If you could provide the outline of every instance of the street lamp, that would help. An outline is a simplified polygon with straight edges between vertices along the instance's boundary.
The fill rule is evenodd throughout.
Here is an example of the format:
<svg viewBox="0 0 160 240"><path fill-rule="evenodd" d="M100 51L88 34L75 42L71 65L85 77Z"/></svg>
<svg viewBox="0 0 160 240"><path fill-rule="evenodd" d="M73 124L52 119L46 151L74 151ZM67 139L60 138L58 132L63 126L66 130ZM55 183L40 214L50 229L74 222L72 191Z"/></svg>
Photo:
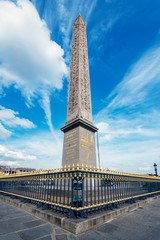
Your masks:
<svg viewBox="0 0 160 240"><path fill-rule="evenodd" d="M157 171L157 164L155 162L153 166L154 166L155 174L155 176L158 176Z"/></svg>

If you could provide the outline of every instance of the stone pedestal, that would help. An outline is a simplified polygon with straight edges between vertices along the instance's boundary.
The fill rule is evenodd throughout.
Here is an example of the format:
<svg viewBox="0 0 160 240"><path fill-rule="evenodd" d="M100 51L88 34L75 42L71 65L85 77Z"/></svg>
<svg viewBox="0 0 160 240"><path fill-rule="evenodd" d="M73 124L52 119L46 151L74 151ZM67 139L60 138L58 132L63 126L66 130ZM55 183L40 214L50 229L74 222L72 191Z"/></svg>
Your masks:
<svg viewBox="0 0 160 240"><path fill-rule="evenodd" d="M72 166L74 163L75 167L77 164L87 166L85 165L92 166L96 166L96 161L95 140L95 134L94 134L97 130L97 129L94 125L79 118L66 125L62 128L61 129L64 133L64 140L63 151L62 166L68 166L68 165Z"/></svg>

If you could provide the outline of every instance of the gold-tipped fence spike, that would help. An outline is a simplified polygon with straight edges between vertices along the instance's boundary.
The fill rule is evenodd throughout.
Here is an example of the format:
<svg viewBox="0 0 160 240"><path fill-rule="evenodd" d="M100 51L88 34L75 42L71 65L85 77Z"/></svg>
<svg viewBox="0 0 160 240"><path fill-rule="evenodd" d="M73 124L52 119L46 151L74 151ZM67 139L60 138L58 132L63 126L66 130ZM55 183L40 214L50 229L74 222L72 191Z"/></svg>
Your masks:
<svg viewBox="0 0 160 240"><path fill-rule="evenodd" d="M86 164L86 171L88 171L88 166Z"/></svg>
<svg viewBox="0 0 160 240"><path fill-rule="evenodd" d="M96 169L95 166L94 166L93 170L95 173Z"/></svg>
<svg viewBox="0 0 160 240"><path fill-rule="evenodd" d="M55 167L54 172L56 172L56 168Z"/></svg>
<svg viewBox="0 0 160 240"><path fill-rule="evenodd" d="M64 171L66 171L66 164L64 167Z"/></svg>
<svg viewBox="0 0 160 240"><path fill-rule="evenodd" d="M103 173L105 173L105 168L103 168Z"/></svg>
<svg viewBox="0 0 160 240"><path fill-rule="evenodd" d="M81 168L81 170L84 170L84 167L82 163Z"/></svg>
<svg viewBox="0 0 160 240"><path fill-rule="evenodd" d="M59 168L57 168L57 172L59 172Z"/></svg>
<svg viewBox="0 0 160 240"><path fill-rule="evenodd" d="M75 170L75 167L73 163L72 168L72 170Z"/></svg>
<svg viewBox="0 0 160 240"><path fill-rule="evenodd" d="M61 173L63 170L63 166L61 166Z"/></svg>
<svg viewBox="0 0 160 240"><path fill-rule="evenodd" d="M100 172L102 172L102 168L100 168Z"/></svg>
<svg viewBox="0 0 160 240"><path fill-rule="evenodd" d="M99 172L99 168L97 168L96 171Z"/></svg>
<svg viewBox="0 0 160 240"><path fill-rule="evenodd" d="M92 166L90 164L90 171L92 171Z"/></svg>
<svg viewBox="0 0 160 240"><path fill-rule="evenodd" d="M70 165L68 165L68 171L70 171Z"/></svg>
<svg viewBox="0 0 160 240"><path fill-rule="evenodd" d="M79 163L77 163L77 170L79 170Z"/></svg>
<svg viewBox="0 0 160 240"><path fill-rule="evenodd" d="M52 167L52 171L53 173L53 169Z"/></svg>

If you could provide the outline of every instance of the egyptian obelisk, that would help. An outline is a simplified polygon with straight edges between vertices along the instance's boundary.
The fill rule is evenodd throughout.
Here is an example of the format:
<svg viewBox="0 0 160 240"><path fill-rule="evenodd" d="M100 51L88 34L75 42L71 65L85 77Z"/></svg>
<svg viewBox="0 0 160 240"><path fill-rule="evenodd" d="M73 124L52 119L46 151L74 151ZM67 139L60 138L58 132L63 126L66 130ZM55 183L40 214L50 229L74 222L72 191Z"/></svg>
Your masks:
<svg viewBox="0 0 160 240"><path fill-rule="evenodd" d="M69 91L68 96L67 123L60 129L64 132L63 154L62 161L62 166L70 166L79 164L80 165L96 166L95 138L95 133L98 129L93 125L92 120L91 96L90 89L89 66L88 61L87 37L86 34L86 25L83 19L79 13L73 25L72 44L70 71Z"/></svg>

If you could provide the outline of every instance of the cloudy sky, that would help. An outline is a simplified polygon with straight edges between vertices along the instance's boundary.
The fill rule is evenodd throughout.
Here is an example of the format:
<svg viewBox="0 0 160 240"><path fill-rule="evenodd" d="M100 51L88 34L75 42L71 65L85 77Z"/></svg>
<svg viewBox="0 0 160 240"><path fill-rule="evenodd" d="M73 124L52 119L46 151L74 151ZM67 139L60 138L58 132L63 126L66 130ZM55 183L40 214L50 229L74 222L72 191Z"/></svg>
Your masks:
<svg viewBox="0 0 160 240"><path fill-rule="evenodd" d="M66 123L67 102L72 34L72 24L80 12L87 25L87 32L92 102L94 124L99 128L100 156L102 167L124 171L140 173L153 173L153 165L155 161L160 168L160 19L159 14L160 0L137 0L131 1L123 0L19 0L0 0L0 165L22 166L48 169L61 166L63 138L60 128Z"/></svg>

